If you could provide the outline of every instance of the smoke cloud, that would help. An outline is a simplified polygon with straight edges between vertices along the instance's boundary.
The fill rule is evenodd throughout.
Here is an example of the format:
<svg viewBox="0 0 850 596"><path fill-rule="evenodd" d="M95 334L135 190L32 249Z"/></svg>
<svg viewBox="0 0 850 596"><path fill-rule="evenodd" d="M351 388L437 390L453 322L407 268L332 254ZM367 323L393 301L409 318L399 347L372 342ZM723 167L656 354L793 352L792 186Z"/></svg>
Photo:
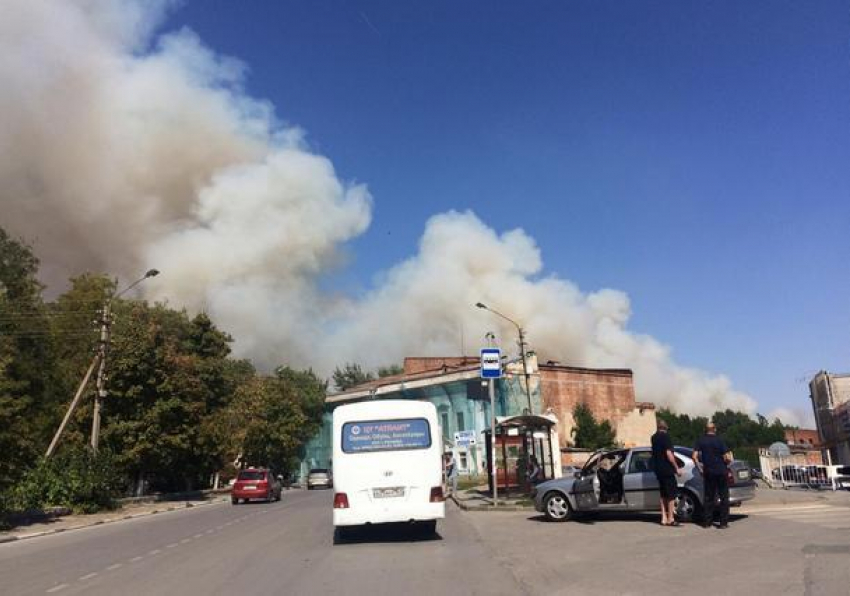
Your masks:
<svg viewBox="0 0 850 596"><path fill-rule="evenodd" d="M417 253L384 274L382 283L360 298L324 293L318 281L346 263L346 243L368 231L373 200L365 186L341 182L328 159L311 151L301 130L279 122L271 105L244 92L245 65L207 49L191 30L156 35L169 2L87 0L42 2L5 0L0 29L0 178L3 226L35 243L47 283L60 284L68 275L88 270L108 271L129 279L155 264L164 274L145 283L147 295L193 311L205 310L236 338L236 351L267 368L282 363L313 367L325 374L347 360L370 367L399 362L406 355L458 355L461 330L472 339L496 329L505 347L512 345L515 329L471 305L482 301L522 322L539 357L581 366L633 368L640 399L699 415L728 407L753 412L756 402L733 388L728 378L677 365L667 347L651 337L629 332L630 302L625 293L607 289L585 294L572 282L544 273L543 261L534 240L521 229L497 233L469 211L437 214L426 223Z"/></svg>

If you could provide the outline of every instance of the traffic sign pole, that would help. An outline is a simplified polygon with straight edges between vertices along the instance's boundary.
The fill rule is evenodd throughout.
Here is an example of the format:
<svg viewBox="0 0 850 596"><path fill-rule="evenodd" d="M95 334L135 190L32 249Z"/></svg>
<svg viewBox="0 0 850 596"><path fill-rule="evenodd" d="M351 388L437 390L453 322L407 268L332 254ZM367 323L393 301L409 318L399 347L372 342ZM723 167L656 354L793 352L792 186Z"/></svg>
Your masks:
<svg viewBox="0 0 850 596"><path fill-rule="evenodd" d="M488 380L488 384L491 412L491 442L490 465L493 490L493 501L494 507L498 506L498 499L496 455L496 421L495 398L495 380L501 377L501 353L499 348L490 347L481 349L481 377Z"/></svg>
<svg viewBox="0 0 850 596"><path fill-rule="evenodd" d="M494 389L495 379L490 378L489 381L489 393L491 412L491 450L490 459L491 475L493 483L493 500L494 508L498 506L497 472L496 463L496 434L495 391Z"/></svg>

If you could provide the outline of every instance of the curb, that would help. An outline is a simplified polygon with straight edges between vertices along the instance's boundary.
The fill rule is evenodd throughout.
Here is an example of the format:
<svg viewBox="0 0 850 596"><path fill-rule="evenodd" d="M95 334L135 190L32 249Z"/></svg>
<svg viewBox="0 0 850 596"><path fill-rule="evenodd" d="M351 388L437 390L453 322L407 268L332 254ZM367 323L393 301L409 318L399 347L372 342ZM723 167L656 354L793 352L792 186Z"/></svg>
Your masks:
<svg viewBox="0 0 850 596"><path fill-rule="evenodd" d="M530 506L504 505L500 505L497 507L490 505L468 505L462 501L458 500L453 494L449 497L462 511L485 512L505 512L528 511L534 511L534 508Z"/></svg>
<svg viewBox="0 0 850 596"><path fill-rule="evenodd" d="M220 499L216 500L214 499L200 503L187 503L183 506L170 506L166 508L133 514L129 514L107 519L99 520L81 524L65 528L46 530L25 534L9 536L0 536L0 544L52 535L86 528L144 517L157 514L226 502L226 500Z"/></svg>

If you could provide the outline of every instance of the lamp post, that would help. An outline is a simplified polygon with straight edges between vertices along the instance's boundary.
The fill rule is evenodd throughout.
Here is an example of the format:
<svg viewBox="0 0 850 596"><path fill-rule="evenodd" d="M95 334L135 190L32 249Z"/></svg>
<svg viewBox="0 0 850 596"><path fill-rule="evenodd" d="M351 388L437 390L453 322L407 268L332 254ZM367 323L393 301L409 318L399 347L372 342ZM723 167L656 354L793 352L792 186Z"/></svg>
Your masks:
<svg viewBox="0 0 850 596"><path fill-rule="evenodd" d="M514 325L518 331L520 351L521 355L525 380L525 389L528 405L528 413L533 414L532 402L530 388L530 377L527 365L525 344L524 331L521 326L517 322L503 314L489 307L481 302L477 302L475 306L488 311L504 319Z"/></svg>
<svg viewBox="0 0 850 596"><path fill-rule="evenodd" d="M106 372L108 348L111 336L111 307L112 301L122 296L144 280L159 274L158 269L149 269L144 275L119 292L107 298L103 307L98 355L99 364L97 375L90 444L93 451L97 454L99 443L102 401L107 396L106 383Z"/></svg>

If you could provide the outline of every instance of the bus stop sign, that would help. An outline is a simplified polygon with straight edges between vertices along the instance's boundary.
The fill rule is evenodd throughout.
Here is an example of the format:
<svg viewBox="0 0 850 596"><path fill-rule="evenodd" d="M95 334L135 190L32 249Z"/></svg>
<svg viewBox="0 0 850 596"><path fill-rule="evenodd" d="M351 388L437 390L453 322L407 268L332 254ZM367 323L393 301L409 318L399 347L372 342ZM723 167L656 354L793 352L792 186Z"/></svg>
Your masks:
<svg viewBox="0 0 850 596"><path fill-rule="evenodd" d="M488 379L496 379L501 378L501 358L500 349L496 348L482 348L480 357L481 367L481 378Z"/></svg>

